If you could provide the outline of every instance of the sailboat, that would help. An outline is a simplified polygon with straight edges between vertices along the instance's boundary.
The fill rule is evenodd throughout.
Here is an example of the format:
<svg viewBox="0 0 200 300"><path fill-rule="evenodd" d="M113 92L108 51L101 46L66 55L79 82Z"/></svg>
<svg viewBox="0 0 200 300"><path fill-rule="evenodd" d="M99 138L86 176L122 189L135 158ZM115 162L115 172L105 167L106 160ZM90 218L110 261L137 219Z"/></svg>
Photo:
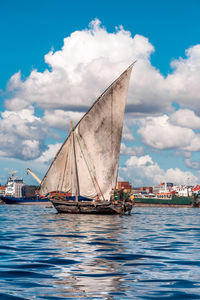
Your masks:
<svg viewBox="0 0 200 300"><path fill-rule="evenodd" d="M133 63L108 87L94 103L89 110L81 119L74 128L72 125L68 136L57 153L46 174L41 182L39 189L40 195L47 195L59 213L80 213L103 214L121 214L130 213L132 206L130 202L126 203L123 199L116 201L111 196L111 192L116 188L118 172L118 165L125 107L129 84Z"/></svg>

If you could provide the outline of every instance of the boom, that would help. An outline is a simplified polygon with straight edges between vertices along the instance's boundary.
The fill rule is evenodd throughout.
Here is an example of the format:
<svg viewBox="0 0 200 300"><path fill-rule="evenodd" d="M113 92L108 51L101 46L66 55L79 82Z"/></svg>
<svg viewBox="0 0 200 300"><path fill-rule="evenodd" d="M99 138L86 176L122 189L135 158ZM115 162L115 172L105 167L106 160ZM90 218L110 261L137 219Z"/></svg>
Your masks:
<svg viewBox="0 0 200 300"><path fill-rule="evenodd" d="M28 167L27 169L27 174L31 173L30 174L35 178L33 179L37 179L36 180L40 185L41 181Z"/></svg>

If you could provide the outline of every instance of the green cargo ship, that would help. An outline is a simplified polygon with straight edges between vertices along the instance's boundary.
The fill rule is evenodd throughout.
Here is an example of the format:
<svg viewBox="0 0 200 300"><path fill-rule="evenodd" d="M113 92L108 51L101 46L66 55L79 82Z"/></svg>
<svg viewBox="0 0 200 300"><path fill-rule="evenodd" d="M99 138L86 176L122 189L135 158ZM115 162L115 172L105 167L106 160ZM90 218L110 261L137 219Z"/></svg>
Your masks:
<svg viewBox="0 0 200 300"><path fill-rule="evenodd" d="M173 196L169 198L165 198L147 197L136 197L134 198L135 206L162 206L181 207L200 207L200 198L192 196L193 197L177 196Z"/></svg>

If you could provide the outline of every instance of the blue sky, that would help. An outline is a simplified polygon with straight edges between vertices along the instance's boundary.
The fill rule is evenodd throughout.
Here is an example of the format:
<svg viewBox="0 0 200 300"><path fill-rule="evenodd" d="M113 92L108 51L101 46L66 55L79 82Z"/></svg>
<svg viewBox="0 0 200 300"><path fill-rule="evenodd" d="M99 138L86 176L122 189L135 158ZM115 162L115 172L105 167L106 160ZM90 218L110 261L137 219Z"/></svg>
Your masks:
<svg viewBox="0 0 200 300"><path fill-rule="evenodd" d="M177 58L185 55L184 51L192 45L198 44L200 33L199 18L200 6L200 2L197 0L188 1L184 0L174 0L164 1L154 0L150 1L146 0L134 1L115 1L94 1L90 0L78 1L72 1L60 0L56 2L51 0L33 1L1 1L0 17L1 49L0 64L3 71L0 76L1 84L1 88L4 88L9 78L17 71L21 69L24 76L28 76L32 68L37 68L42 71L46 66L44 63L44 56L52 47L56 50L61 48L63 43L63 38L69 35L76 30L81 30L87 27L91 20L98 18L107 29L112 32L116 26L122 25L125 29L130 31L133 35L137 33L147 37L157 50L152 57L152 63L156 66L165 74L170 71L170 62L172 58Z"/></svg>
<svg viewBox="0 0 200 300"><path fill-rule="evenodd" d="M70 101L73 102L73 97L69 98L69 102L61 106L55 104L59 102L55 95L68 96L56 82L57 90L52 92L54 99L48 98L48 93L42 95L35 90L40 87L39 74L44 84L45 70L52 71L59 63L59 55L49 55L45 64L45 57L52 49L53 53L69 53L65 58L69 60L70 51L66 47L63 51L63 40L70 37L74 32L78 32L76 40L77 59L72 60L71 64L78 67L81 62L81 43L79 47L79 38L84 30L88 32L91 27L90 23L96 19L102 23L96 27L104 29L104 42L106 46L106 35L113 33L116 37L116 44L120 47L121 43L127 42L127 48L121 51L116 60L119 66L104 80L98 82L96 89L92 86L81 101L88 107L102 89L120 74L122 66L127 66L131 61L131 57L127 57L126 49L137 53L142 62L132 74L133 82L130 87L127 112L125 120L125 130L133 136L126 138L124 133L122 155L120 161L120 179L129 180L135 185L144 184L155 184L159 180L200 182L199 137L199 94L198 82L200 78L199 64L200 24L199 16L200 8L200 1L141 1L68 1L8 1L0 4L0 35L1 39L0 56L0 131L2 143L0 149L0 182L4 184L11 168L17 171L17 176L23 176L27 183L34 183L33 179L25 175L26 168L30 167L42 178L47 168L51 158L49 145L60 144L64 139L68 125L62 127L57 121L59 117L71 118L76 122L81 114L80 102L77 102L77 110L70 111ZM103 50L95 55L95 59L102 56L101 67L106 66L106 59L113 60L110 51L118 51L111 45L107 50L109 55ZM130 32L131 38L120 40L126 34L122 32L121 36L117 35L116 27L122 25L125 32ZM93 28L93 36L98 46L98 31ZM92 68L92 58L85 63L88 68ZM21 80L16 76L10 81L11 77L21 71ZM44 152L49 150L49 159L44 159ZM73 66L68 63L66 67L68 71ZM142 115L139 106L147 112ZM25 142L26 150L21 146L21 142ZM134 40L135 46L131 46L135 36L140 37ZM37 70L34 79L32 74L33 70ZM187 86L189 76L192 85ZM55 109L57 113L57 120L52 119L53 114L56 119ZM175 60L174 68L169 64ZM163 140L164 134L170 142ZM192 126L191 119L197 124ZM147 75L141 76L141 70ZM51 87L54 82L51 75ZM81 80L86 85L86 78ZM22 88L21 81L26 83ZM31 153L27 153L27 149L31 149ZM184 51L191 49L188 54ZM155 85L154 92L151 85ZM177 133L177 140L173 133ZM146 87L145 80L149 83ZM153 131L155 135L149 135Z"/></svg>

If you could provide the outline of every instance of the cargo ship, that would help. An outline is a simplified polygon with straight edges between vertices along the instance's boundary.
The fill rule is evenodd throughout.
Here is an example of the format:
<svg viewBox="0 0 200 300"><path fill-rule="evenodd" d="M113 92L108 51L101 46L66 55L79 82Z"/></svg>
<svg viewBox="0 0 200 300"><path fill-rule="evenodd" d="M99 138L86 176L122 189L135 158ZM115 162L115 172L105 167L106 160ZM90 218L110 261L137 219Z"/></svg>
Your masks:
<svg viewBox="0 0 200 300"><path fill-rule="evenodd" d="M5 188L5 194L2 194L0 197L3 204L44 204L48 203L49 205L50 201L45 197L42 197L37 194L37 188L36 186L26 185L25 184L22 178L16 178L14 177L15 173L12 169L11 171L11 177L9 177Z"/></svg>
<svg viewBox="0 0 200 300"><path fill-rule="evenodd" d="M176 194L170 193L159 193L161 194L153 195L137 196L137 194L134 198L135 204L135 206L157 206L186 207L200 207L200 195L198 194L190 196L177 196Z"/></svg>
<svg viewBox="0 0 200 300"><path fill-rule="evenodd" d="M134 206L151 206L184 207L200 207L200 185L194 186L184 184L182 185L174 185L174 183L168 182L162 182L154 187L150 186L132 187L129 182L118 182L118 188L128 192L128 194L134 198Z"/></svg>

